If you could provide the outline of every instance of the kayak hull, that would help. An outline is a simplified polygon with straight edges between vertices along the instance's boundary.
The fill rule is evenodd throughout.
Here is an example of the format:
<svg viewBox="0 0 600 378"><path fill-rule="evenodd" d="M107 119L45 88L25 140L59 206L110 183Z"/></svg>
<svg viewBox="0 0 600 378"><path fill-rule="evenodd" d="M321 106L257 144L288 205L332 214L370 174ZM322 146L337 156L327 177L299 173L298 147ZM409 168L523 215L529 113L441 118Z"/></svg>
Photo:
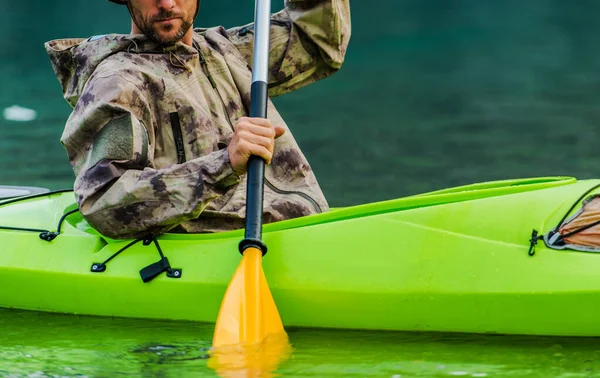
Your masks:
<svg viewBox="0 0 600 378"><path fill-rule="evenodd" d="M486 183L373 204L334 210L328 213L265 225L263 238L270 250L263 260L264 271L285 326L387 330L590 336L600 336L600 273L600 254L549 249L540 241L533 257L528 254L532 230L547 231L554 227L577 198L600 180L579 181L569 178L547 178ZM62 224L61 234L50 242L41 239L36 232L0 229L0 307L92 315L215 322L226 287L241 259L236 247L242 237L241 231L207 235L166 234L157 239L172 268L182 268L181 278L169 278L163 273L149 283L141 282L139 270L161 259L155 246L137 243L109 261L104 272L91 272L92 265L104 261L131 241L108 240L96 235L76 212ZM59 219L72 207L73 195L67 192L42 196L0 206L0 226L56 230Z"/></svg>

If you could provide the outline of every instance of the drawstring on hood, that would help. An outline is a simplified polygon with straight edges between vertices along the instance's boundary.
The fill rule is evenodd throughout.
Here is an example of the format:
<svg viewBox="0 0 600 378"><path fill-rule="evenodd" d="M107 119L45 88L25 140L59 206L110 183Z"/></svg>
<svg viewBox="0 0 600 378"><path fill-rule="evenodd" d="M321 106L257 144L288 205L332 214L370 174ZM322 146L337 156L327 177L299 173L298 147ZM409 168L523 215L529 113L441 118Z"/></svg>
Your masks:
<svg viewBox="0 0 600 378"><path fill-rule="evenodd" d="M167 51L169 52L169 61L172 66L175 67L184 69L188 71L190 70L180 58L171 51ZM173 61L173 57L176 61L176 62Z"/></svg>
<svg viewBox="0 0 600 378"><path fill-rule="evenodd" d="M178 68L184 69L188 71L191 69L177 56L177 55L173 53L172 48L167 48L163 47L163 52L168 53L169 55L169 61L172 66ZM132 44L128 47L127 52L130 53L134 52L135 53L140 53L137 43L134 39L131 39ZM132 47L135 46L134 50ZM175 59L175 62L172 60Z"/></svg>

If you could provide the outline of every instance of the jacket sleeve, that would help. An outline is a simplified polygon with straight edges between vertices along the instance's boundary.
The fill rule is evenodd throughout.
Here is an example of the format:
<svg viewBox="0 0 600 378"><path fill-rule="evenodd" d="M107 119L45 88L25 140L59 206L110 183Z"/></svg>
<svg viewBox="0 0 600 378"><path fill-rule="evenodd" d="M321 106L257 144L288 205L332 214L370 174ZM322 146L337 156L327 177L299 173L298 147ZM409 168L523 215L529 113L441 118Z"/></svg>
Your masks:
<svg viewBox="0 0 600 378"><path fill-rule="evenodd" d="M351 31L350 11L349 0L285 0L285 9L271 16L270 54L269 69L269 96L274 97L299 88L328 76L339 70L343 62L350 37ZM245 26L233 28L227 31L228 36L250 65L252 64L253 33L253 23Z"/></svg>
<svg viewBox="0 0 600 378"><path fill-rule="evenodd" d="M135 86L115 75L108 78L90 79L67 124L61 140L67 151L76 176L74 191L82 214L89 223L103 235L113 238L129 238L162 233L189 219L196 218L210 201L225 193L230 187L238 183L239 179L230 165L228 151L224 149L183 163L157 169L152 166L154 138L147 128L152 128L151 113L147 102Z"/></svg>

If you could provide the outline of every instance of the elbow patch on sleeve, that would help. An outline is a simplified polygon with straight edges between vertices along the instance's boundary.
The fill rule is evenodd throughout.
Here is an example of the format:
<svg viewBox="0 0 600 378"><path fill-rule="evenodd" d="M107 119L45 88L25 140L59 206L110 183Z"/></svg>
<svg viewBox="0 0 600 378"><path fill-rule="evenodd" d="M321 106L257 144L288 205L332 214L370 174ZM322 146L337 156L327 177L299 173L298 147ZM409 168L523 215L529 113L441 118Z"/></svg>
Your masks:
<svg viewBox="0 0 600 378"><path fill-rule="evenodd" d="M147 131L137 118L130 114L111 119L93 138L93 143L88 156L86 167L91 167L103 160L137 161L142 162L147 160L148 148L149 141Z"/></svg>

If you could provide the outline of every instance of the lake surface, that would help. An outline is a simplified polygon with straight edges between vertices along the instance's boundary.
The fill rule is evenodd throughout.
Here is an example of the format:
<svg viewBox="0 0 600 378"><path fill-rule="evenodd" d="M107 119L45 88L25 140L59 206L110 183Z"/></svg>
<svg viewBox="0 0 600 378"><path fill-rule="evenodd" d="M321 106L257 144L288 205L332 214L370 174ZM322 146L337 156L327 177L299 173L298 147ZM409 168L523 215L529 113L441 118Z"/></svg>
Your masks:
<svg viewBox="0 0 600 378"><path fill-rule="evenodd" d="M599 177L600 71L600 22L600 2L593 0L470 1L464 0L353 0L353 35L345 67L332 78L274 100L310 161L332 206L341 206L387 199L468 183L509 178L560 175L582 178ZM578 339L334 331L292 329L289 334L294 351L276 372L286 377L599 377L600 339ZM54 189L72 187L73 175L58 139L70 110L63 98L43 48L45 40L129 31L126 11L105 1L12 1L0 16L0 185L36 185ZM83 317L0 310L0 377L91 377L142 376L146 377L215 376L205 363L213 325ZM198 25L236 26L253 19L252 2L221 0L203 3ZM1 112L14 105L36 111L36 118L27 122L7 121Z"/></svg>
<svg viewBox="0 0 600 378"><path fill-rule="evenodd" d="M590 377L600 376L600 344L596 338L553 338L510 336L490 336L455 334L345 331L340 330L290 329L289 334L293 349L292 357L281 364L275 374L284 377L379 377L383 378L432 377ZM149 377L217 376L206 364L214 325L208 324L86 317L5 310L0 310L0 324L3 340L0 346L0 377Z"/></svg>

